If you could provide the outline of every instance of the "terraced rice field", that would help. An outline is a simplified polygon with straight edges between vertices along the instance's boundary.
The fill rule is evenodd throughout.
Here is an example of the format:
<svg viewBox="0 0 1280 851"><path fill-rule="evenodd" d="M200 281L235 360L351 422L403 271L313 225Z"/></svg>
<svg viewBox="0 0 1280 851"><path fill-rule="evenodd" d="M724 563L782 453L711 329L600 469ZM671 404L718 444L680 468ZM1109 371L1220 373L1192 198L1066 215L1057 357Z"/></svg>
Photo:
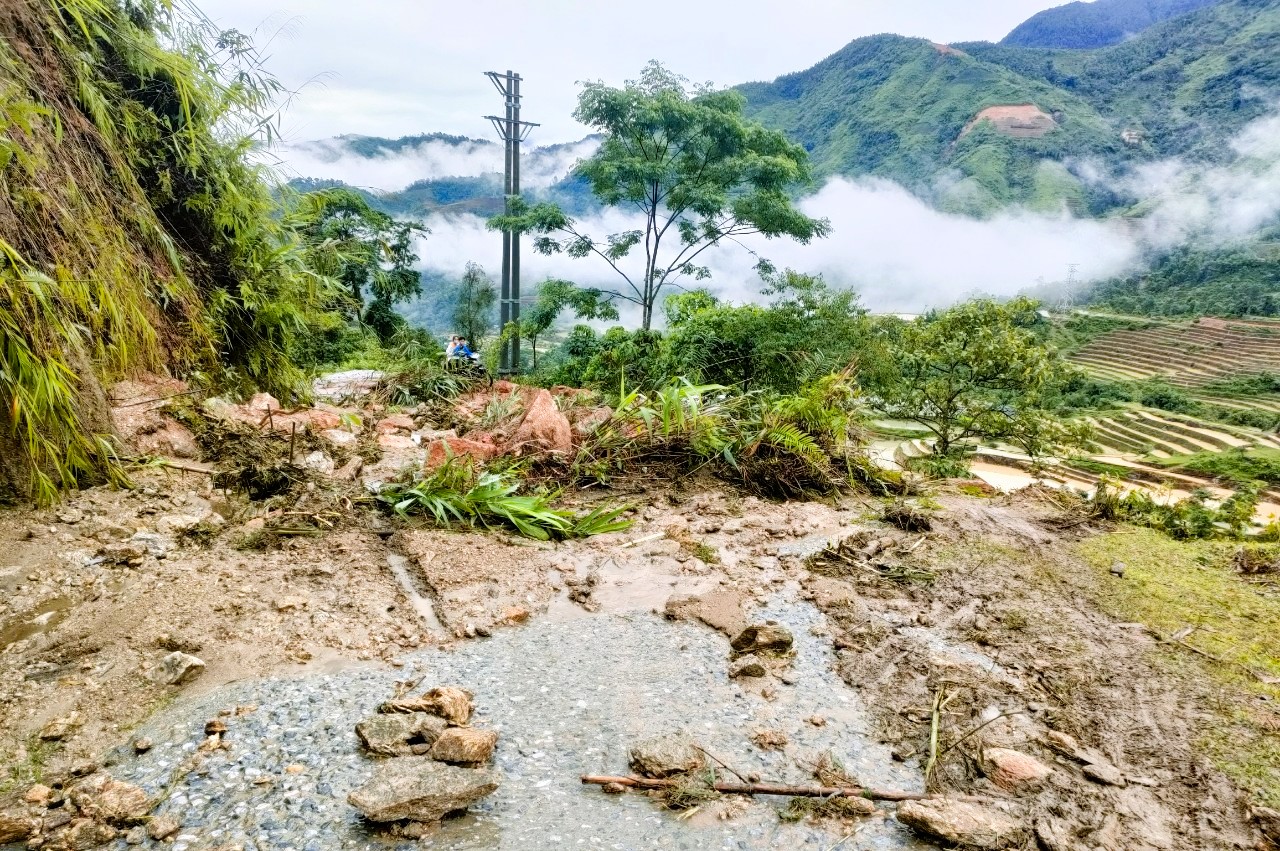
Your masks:
<svg viewBox="0 0 1280 851"><path fill-rule="evenodd" d="M1171 323L1135 330L1117 330L1100 335L1071 356L1070 360L1097 376L1116 380L1163 379L1176 386L1193 389L1234 376L1267 372L1280 373L1280 321L1250 320L1228 320L1202 318L1192 323L1182 324Z"/></svg>

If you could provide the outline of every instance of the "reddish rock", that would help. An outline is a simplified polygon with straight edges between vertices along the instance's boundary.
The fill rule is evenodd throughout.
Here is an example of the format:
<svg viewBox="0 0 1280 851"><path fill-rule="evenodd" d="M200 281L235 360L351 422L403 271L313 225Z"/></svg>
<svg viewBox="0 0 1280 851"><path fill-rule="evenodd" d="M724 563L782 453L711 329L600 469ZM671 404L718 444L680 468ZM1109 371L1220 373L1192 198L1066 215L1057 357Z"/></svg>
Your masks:
<svg viewBox="0 0 1280 851"><path fill-rule="evenodd" d="M71 790L70 797L82 814L113 824L126 824L135 822L145 817L150 810L151 804L145 791L133 784L115 780L106 774L95 774L78 784Z"/></svg>
<svg viewBox="0 0 1280 851"><path fill-rule="evenodd" d="M573 449L572 429L567 418L558 409L550 392L544 389L539 389L528 406L524 418L514 433L511 443L518 453L540 450L568 455Z"/></svg>
<svg viewBox="0 0 1280 851"><path fill-rule="evenodd" d="M386 450L401 450L414 449L417 445L409 435L381 433L378 437L378 444L381 449Z"/></svg>
<svg viewBox="0 0 1280 851"><path fill-rule="evenodd" d="M426 469L434 469L444 464L450 456L456 457L469 456L480 462L485 462L490 460L498 454L498 448L492 444L465 438L445 438L431 442L427 447L424 465Z"/></svg>
<svg viewBox="0 0 1280 851"><path fill-rule="evenodd" d="M496 380L491 388L495 393L502 394L507 394L519 391L520 386L509 381L505 380Z"/></svg>
<svg viewBox="0 0 1280 851"><path fill-rule="evenodd" d="M23 841L34 834L38 825L36 821L23 814L6 812L0 812L0 845Z"/></svg>
<svg viewBox="0 0 1280 851"><path fill-rule="evenodd" d="M277 411L281 409L280 403L275 397L268 393L259 393L251 397L246 406L248 409L262 413L269 411Z"/></svg>
<svg viewBox="0 0 1280 851"><path fill-rule="evenodd" d="M379 421L377 425L377 429L379 433L393 433L397 431L402 431L411 432L417 427L412 418L405 414L395 414L386 417Z"/></svg>
<svg viewBox="0 0 1280 851"><path fill-rule="evenodd" d="M984 751L984 772L997 785L1009 791L1017 791L1024 787L1038 783L1051 774L1051 769L1035 758L1022 752L1003 748L989 748Z"/></svg>
<svg viewBox="0 0 1280 851"><path fill-rule="evenodd" d="M1005 849L1018 844L1024 832L1021 824L1003 812L976 803L946 799L935 799L920 801L905 801L898 807L897 820L924 834L973 849Z"/></svg>

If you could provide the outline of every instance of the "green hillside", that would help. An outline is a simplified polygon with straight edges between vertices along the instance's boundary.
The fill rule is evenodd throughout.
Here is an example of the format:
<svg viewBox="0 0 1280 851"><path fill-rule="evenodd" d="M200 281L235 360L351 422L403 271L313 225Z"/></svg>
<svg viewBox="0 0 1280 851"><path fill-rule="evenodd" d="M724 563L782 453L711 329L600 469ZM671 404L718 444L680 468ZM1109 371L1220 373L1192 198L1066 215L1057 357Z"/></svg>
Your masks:
<svg viewBox="0 0 1280 851"><path fill-rule="evenodd" d="M1030 49L982 43L956 45L975 57L1071 93L1092 105L1116 130L1131 129L1142 132L1144 148L1159 156L1188 155L1212 159L1228 152L1223 143L1248 122L1268 112L1280 91L1280 0L1230 0L1157 24L1128 42L1092 51Z"/></svg>
<svg viewBox="0 0 1280 851"><path fill-rule="evenodd" d="M808 70L784 76L771 83L749 83L738 88L748 99L748 114L767 125L785 130L809 150L818 174L877 175L900 181L922 194L936 193L941 208L983 214L1011 202L1056 209L1065 201L1088 202L1086 189L1061 164L1066 157L1099 156L1116 159L1127 156L1119 136L1085 99L1049 83L925 40L882 35L858 39ZM1031 104L1054 119L1050 130L1038 138L1016 138L986 122L964 131L985 107ZM961 179L940 192L935 189L939 177L955 171Z"/></svg>
<svg viewBox="0 0 1280 851"><path fill-rule="evenodd" d="M1093 2L1073 2L1037 13L1014 29L1000 42L1004 45L1019 47L1086 49L1118 44L1159 22L1196 10L1220 0L1093 0Z"/></svg>

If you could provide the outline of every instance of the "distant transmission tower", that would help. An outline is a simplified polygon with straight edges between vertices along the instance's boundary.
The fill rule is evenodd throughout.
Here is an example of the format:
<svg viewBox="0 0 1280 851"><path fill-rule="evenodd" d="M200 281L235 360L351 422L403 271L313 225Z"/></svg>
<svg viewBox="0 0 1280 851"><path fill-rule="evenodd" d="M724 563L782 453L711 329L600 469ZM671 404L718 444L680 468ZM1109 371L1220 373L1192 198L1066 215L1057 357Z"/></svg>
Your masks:
<svg viewBox="0 0 1280 851"><path fill-rule="evenodd" d="M1072 308L1075 302L1077 279L1077 275L1079 268L1079 263L1070 263L1068 266L1068 278L1066 284L1066 290L1063 296L1062 303L1064 310Z"/></svg>
<svg viewBox="0 0 1280 851"><path fill-rule="evenodd" d="M521 76L508 69L505 73L485 72L505 100L505 116L485 115L493 124L499 137L505 144L505 172L504 197L505 211L509 216L512 212L512 198L520 193L520 144L538 124L520 120L520 92ZM518 323L520 311L520 235L507 229L503 234L503 255L499 305L500 311L500 327L504 332L509 323ZM520 367L520 340L518 330L508 342L502 344L499 362L499 373L505 375L518 371Z"/></svg>

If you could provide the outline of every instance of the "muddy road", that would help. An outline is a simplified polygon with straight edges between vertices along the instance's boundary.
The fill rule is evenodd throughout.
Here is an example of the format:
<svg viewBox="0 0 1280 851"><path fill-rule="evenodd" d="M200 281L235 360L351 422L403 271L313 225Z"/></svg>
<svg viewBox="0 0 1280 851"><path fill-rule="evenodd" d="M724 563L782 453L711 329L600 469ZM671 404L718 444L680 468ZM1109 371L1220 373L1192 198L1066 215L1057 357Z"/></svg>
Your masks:
<svg viewBox="0 0 1280 851"><path fill-rule="evenodd" d="M833 756L860 785L970 798L1002 827L996 837L954 835L974 846L1058 849L1228 849L1263 847L1247 798L1197 747L1210 704L1238 699L1159 665L1157 640L1140 626L1108 619L1092 603L1096 586L1109 580L1076 557L1073 543L1096 530L1064 523L1050 502L1029 496L978 498L943 491L927 506L931 529L908 532L882 521L880 502L774 504L701 485L630 494L638 515L628 531L557 545L496 534L418 529L373 515L330 533L292 537L263 549L230 500L199 473L146 471L135 491L89 490L53 510L0 513L0 738L8 799L99 766L159 802L152 813L180 826L162 840L121 829L111 843L187 849L471 848L927 848L964 824L886 803L859 815L797 807L784 798L722 796L677 814L645 794L606 795L577 781L580 773L626 774L628 747L647 737L685 732L737 773L781 782L814 783L814 766ZM476 694L478 724L501 733L493 765L503 777L499 792L414 842L378 838L346 800L374 769L351 728L406 684L458 683ZM795 637L792 652L763 659L763 676L731 676L730 638L770 620ZM157 663L174 652L199 658L204 667L168 684ZM218 747L207 748L208 720L224 719Z"/></svg>

